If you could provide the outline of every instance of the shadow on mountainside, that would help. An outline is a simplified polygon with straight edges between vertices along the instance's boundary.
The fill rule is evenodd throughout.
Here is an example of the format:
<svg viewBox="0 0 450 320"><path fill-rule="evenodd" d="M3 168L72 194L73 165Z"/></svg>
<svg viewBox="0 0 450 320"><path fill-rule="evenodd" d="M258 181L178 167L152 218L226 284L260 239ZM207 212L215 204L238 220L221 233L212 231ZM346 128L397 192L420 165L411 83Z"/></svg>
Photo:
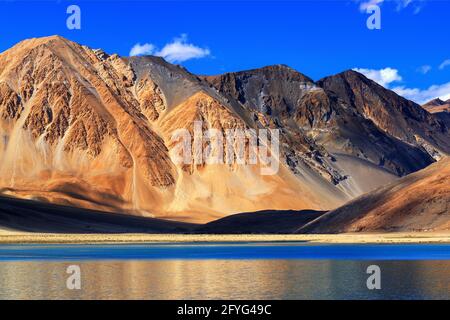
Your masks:
<svg viewBox="0 0 450 320"><path fill-rule="evenodd" d="M319 217L326 212L308 210L300 211L281 211L269 210L252 213L245 213L233 215L202 225L152 218L147 218L129 215L83 209L35 201L12 198L1 196L0 201L0 227L17 231L41 233L66 233L81 234L104 233L108 234L131 233L166 234L200 233L205 234L270 234L291 233L307 223Z"/></svg>

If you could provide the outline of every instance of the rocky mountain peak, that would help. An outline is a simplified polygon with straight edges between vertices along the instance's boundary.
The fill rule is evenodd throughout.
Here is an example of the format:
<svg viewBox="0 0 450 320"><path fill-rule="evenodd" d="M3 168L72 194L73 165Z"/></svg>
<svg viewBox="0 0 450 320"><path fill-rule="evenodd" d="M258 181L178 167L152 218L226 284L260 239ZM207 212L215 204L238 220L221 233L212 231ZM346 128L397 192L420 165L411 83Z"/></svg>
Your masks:
<svg viewBox="0 0 450 320"><path fill-rule="evenodd" d="M450 143L448 137L450 130L445 123L427 113L422 107L415 103L402 97L371 80L367 79L364 75L352 70L349 70L342 73L324 78L316 83L326 90L333 93L348 105L356 110L366 118L371 120L375 125L390 135L411 144L423 147L429 151L434 157L438 158L450 152Z"/></svg>
<svg viewBox="0 0 450 320"><path fill-rule="evenodd" d="M434 99L424 104L424 106L440 106L446 104L448 102L450 102L450 100L449 100L446 102L440 99L441 98L437 98L435 99Z"/></svg>

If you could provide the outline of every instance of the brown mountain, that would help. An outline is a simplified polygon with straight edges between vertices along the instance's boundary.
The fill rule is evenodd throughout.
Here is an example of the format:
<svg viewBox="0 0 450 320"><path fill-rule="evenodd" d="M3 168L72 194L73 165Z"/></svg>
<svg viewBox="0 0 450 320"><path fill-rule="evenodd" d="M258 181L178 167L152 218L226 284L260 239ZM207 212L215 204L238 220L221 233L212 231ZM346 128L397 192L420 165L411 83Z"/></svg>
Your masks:
<svg viewBox="0 0 450 320"><path fill-rule="evenodd" d="M449 112L450 114L450 99L446 101L444 101L438 98L437 98L428 102L422 106L424 109L431 113Z"/></svg>
<svg viewBox="0 0 450 320"><path fill-rule="evenodd" d="M448 140L449 132L447 128L414 103L399 97L394 93L381 87L363 76L352 71L347 74L356 76L354 81L367 86L368 90L379 91L379 96L383 94L401 104L398 111L391 113L385 110L390 102L386 101L382 106L378 106L375 100L373 106L360 107L359 102L348 98L344 93L352 91L350 87L342 92L336 89L332 91L328 88L334 79L341 79L341 75L315 83L307 77L285 66L273 66L260 69L215 76L203 77L220 92L228 97L236 99L266 122L282 129L287 140L292 136L297 142L302 136L303 145L312 146L319 158L328 155L339 161L328 166L338 173L335 178L336 183L348 184L347 192L359 193L368 191L373 187L363 184L389 173L398 177L418 170L433 162L432 155L438 156L437 148L424 148L428 144L413 142L410 138L416 135L420 136L424 130L419 123L424 117L430 124L426 128L431 140L439 140L439 148L445 150L438 154L446 154L450 147ZM385 114L384 121L394 127L399 123L405 122L404 127L408 134L396 136L376 119L369 116L369 112ZM288 157L288 162L305 161L305 156L293 157ZM350 168L354 166L367 169L362 176ZM407 127L409 123L416 125L413 129Z"/></svg>
<svg viewBox="0 0 450 320"><path fill-rule="evenodd" d="M373 105L382 111L390 103L399 103L390 120L388 111L378 120L370 118L358 99L347 101L345 95L324 88L307 77L286 66L276 66L213 77L198 77L157 57L140 57L124 58L82 46L60 37L54 36L23 41L0 55L0 191L7 195L91 209L186 221L206 222L235 213L272 209L279 210L329 210L379 186L427 166L447 150L448 128L427 111L417 112L415 104L377 87L362 76L356 78L380 96L389 96L386 105ZM223 156L232 155L232 164L176 164L178 148L171 135L181 128L192 134L194 121L201 121L201 129L214 129L223 134L230 129L280 129L280 143L279 170L273 175L261 175L261 164L238 164L233 154L239 150L235 144ZM403 125L402 135L390 130L396 125ZM202 147L212 147L212 143L204 142ZM250 152L247 144L244 152Z"/></svg>
<svg viewBox="0 0 450 320"><path fill-rule="evenodd" d="M445 123L446 123L447 127L450 127L450 99L446 101L440 100L442 99L437 98L437 99L432 100L422 106L424 109L431 113Z"/></svg>
<svg viewBox="0 0 450 320"><path fill-rule="evenodd" d="M417 104L402 97L358 73L350 70L339 74L322 79L318 83L321 87L334 93L348 105L366 118L371 120L376 126L388 134L408 144L424 148L432 156L436 159L439 159L450 152L450 129L441 121L436 117L424 111L422 107Z"/></svg>
<svg viewBox="0 0 450 320"><path fill-rule="evenodd" d="M300 228L297 232L302 233L331 233L354 232L388 232L400 231L404 232L417 231L450 231L450 158L447 157L425 169L407 176L389 185L362 196L341 207L326 214Z"/></svg>
<svg viewBox="0 0 450 320"><path fill-rule="evenodd" d="M196 77L180 67L169 64L160 58L146 57L125 59L83 46L57 36L27 40L0 54L0 165L0 185L4 194L33 199L88 208L181 220L208 221L236 212L270 209L330 209L349 198L314 169L305 166L304 177L297 177L287 165L282 164L277 175L261 176L258 166L216 165L195 166L190 170L174 164L170 136L172 131L191 126L193 120L202 120L205 128L229 129L238 128L256 128L257 124L249 113L237 101L229 101Z"/></svg>

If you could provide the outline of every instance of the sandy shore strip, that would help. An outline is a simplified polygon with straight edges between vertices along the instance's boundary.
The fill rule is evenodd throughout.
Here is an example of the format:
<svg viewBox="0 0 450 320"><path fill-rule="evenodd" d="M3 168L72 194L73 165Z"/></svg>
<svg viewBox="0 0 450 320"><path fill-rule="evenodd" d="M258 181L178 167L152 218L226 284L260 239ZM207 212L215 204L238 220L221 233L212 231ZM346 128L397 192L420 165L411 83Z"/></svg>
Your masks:
<svg viewBox="0 0 450 320"><path fill-rule="evenodd" d="M180 243L245 242L257 243L258 242L301 242L335 244L357 244L361 243L384 244L446 243L450 244L450 233L396 233L374 234L342 234L332 235L328 234L300 235L215 235L167 234L53 234L31 233L20 233L12 231L0 230L0 244L105 244L168 243Z"/></svg>

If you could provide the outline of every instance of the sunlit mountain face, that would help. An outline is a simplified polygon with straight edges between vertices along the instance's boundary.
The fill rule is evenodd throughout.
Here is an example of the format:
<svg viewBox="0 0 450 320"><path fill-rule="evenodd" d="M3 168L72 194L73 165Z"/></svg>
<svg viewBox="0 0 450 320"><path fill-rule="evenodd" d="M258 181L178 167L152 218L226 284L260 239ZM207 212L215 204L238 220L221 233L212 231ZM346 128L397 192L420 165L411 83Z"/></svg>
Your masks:
<svg viewBox="0 0 450 320"><path fill-rule="evenodd" d="M207 222L236 213L272 209L276 210L295 209L332 210L363 194L426 167L450 153L449 126L444 120L354 71L348 71L316 81L283 64L252 70L207 77L194 74L159 57L148 56L125 58L83 46L58 36L23 41L0 55L0 186L3 194L46 202L127 214L193 222ZM198 150L189 150L189 163L179 163L180 143L173 135L181 130L194 139L188 143L195 144L196 124L201 132L200 151L204 161L198 161ZM249 155L253 151L250 137L241 146L226 139L229 132L255 132L257 150L268 149L269 162L253 161ZM223 140L205 139L204 132L214 130ZM214 163L205 159L219 150L223 151ZM277 149L270 149L276 140L280 142ZM266 142L260 132L269 132ZM275 170L263 173L271 165Z"/></svg>

